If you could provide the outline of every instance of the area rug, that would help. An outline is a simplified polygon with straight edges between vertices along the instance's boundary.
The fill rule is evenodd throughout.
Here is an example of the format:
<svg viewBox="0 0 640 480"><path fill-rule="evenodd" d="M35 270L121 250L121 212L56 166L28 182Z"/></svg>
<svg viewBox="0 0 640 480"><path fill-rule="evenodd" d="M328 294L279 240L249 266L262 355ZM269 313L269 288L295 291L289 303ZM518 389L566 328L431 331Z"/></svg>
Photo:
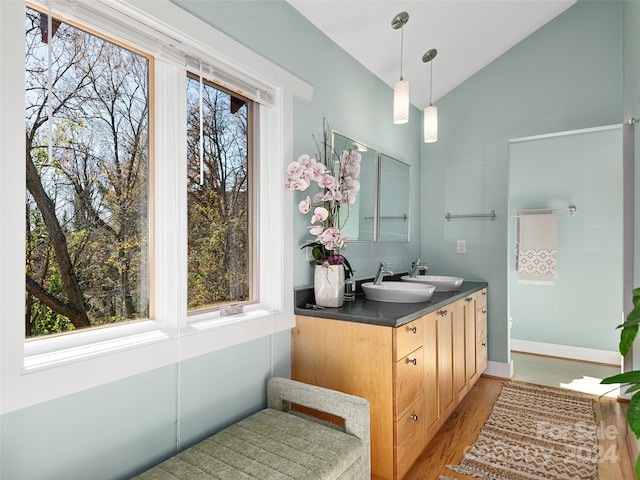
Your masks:
<svg viewBox="0 0 640 480"><path fill-rule="evenodd" d="M503 389L477 439L464 456L459 465L447 465L452 471L486 480L522 480L541 479L564 480L598 480L598 435L592 396L554 388L515 382L506 382Z"/></svg>

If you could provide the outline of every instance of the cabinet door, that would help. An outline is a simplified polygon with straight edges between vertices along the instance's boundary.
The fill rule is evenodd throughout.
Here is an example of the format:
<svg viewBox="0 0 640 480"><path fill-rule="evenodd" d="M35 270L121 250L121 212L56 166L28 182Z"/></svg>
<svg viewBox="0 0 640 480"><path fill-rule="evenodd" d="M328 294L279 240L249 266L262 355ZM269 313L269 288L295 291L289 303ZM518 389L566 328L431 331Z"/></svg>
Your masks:
<svg viewBox="0 0 640 480"><path fill-rule="evenodd" d="M477 350L476 321L477 298L479 294L478 293L470 295L464 299L465 305L465 332L466 336L465 340L466 360L466 371L469 389L473 386L479 377L479 373L477 369L477 360L476 362Z"/></svg>
<svg viewBox="0 0 640 480"><path fill-rule="evenodd" d="M488 364L487 349L487 289L484 289L479 292L476 313L476 350L476 367L479 375L486 369Z"/></svg>
<svg viewBox="0 0 640 480"><path fill-rule="evenodd" d="M429 442L436 433L440 425L439 391L438 382L438 367L439 363L438 354L438 314L435 312L424 317L423 322L423 346L424 378L424 416L425 442Z"/></svg>
<svg viewBox="0 0 640 480"><path fill-rule="evenodd" d="M437 318L438 363L438 370L439 408L441 417L447 417L453 410L455 406L455 399L453 379L452 318L450 305L436 312Z"/></svg>
<svg viewBox="0 0 640 480"><path fill-rule="evenodd" d="M456 396L456 403L459 403L467 392L468 388L468 381L466 363L467 354L466 349L466 303L464 299L458 301L451 305L452 324L453 366L453 375L454 389Z"/></svg>

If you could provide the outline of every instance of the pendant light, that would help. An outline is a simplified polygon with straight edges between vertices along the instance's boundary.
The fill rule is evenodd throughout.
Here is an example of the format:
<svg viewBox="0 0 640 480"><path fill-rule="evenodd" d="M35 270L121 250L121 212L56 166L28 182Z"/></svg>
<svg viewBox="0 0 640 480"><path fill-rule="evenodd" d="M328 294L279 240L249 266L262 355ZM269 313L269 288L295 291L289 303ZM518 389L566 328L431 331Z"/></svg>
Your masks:
<svg viewBox="0 0 640 480"><path fill-rule="evenodd" d="M407 12L401 12L393 18L391 24L392 28L401 30L400 72L400 80L394 84L393 118L394 124L403 124L409 122L409 82L404 80L402 74L403 58L403 27L409 21L409 16Z"/></svg>
<svg viewBox="0 0 640 480"><path fill-rule="evenodd" d="M424 109L423 121L424 137L424 143L432 143L437 142L438 136L438 128L437 107L432 105L432 88L433 84L432 75L433 65L431 62L430 67L429 100L429 106ZM422 56L422 62L429 63L437 56L437 49L430 49Z"/></svg>

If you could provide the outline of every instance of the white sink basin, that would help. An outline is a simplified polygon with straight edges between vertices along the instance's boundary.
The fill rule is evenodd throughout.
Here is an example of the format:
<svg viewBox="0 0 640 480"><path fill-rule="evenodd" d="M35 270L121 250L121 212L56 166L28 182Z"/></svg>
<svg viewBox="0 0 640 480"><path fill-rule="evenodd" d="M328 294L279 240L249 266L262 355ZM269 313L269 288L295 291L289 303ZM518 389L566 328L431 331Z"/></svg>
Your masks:
<svg viewBox="0 0 640 480"><path fill-rule="evenodd" d="M424 275L417 275L413 278L407 275L401 277L401 280L408 282L433 285L436 287L436 291L458 291L463 282L463 278L448 276Z"/></svg>
<svg viewBox="0 0 640 480"><path fill-rule="evenodd" d="M429 301L436 289L435 286L424 283L414 283L404 282L388 281L383 282L379 285L375 285L371 282L363 283L362 287L364 294L367 299L378 301L396 303L416 303Z"/></svg>

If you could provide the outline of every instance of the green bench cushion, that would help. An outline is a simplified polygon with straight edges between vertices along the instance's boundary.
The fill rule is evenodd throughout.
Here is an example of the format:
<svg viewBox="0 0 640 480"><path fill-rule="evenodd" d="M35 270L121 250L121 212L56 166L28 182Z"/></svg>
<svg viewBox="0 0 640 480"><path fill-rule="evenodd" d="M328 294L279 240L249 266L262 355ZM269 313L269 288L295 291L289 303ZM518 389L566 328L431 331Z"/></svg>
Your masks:
<svg viewBox="0 0 640 480"><path fill-rule="evenodd" d="M363 455L363 441L356 437L299 416L268 408L242 420L213 436L208 438L136 477L140 480L190 480L197 479L248 480L252 479L267 480L321 480L361 478L366 467Z"/></svg>

